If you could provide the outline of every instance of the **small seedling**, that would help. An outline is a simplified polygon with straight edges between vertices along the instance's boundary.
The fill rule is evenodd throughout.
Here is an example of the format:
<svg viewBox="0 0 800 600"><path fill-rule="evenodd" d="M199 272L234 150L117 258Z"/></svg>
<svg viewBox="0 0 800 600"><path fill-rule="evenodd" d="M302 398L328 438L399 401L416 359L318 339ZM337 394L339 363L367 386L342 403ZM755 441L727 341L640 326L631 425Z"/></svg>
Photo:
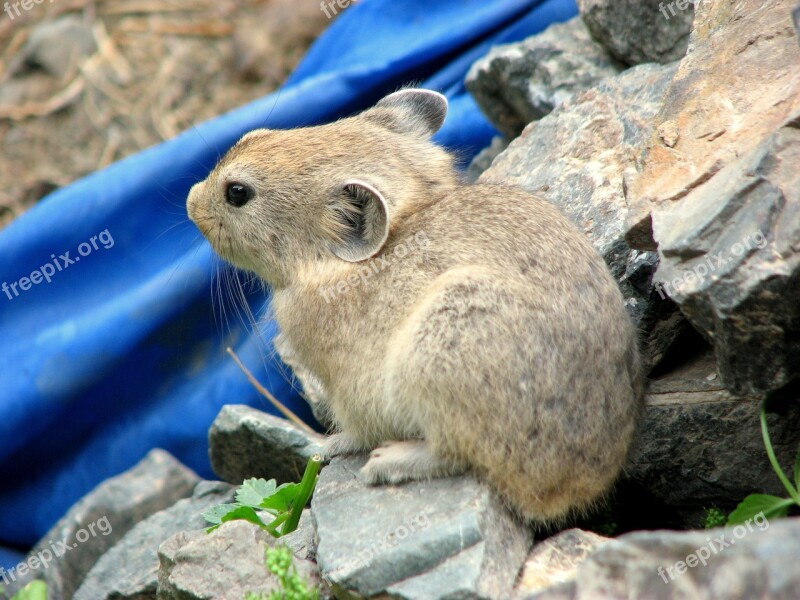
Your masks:
<svg viewBox="0 0 800 600"><path fill-rule="evenodd" d="M762 402L760 416L762 435L769 460L774 470L786 489L790 497L783 498L766 494L752 494L746 497L728 517L727 524L732 525L743 524L762 512L766 519L783 517L787 515L791 507L795 505L800 506L800 494L798 490L800 486L800 450L797 456L794 467L794 486L783 471L777 460L769 435L766 418L766 403Z"/></svg>
<svg viewBox="0 0 800 600"><path fill-rule="evenodd" d="M245 520L260 526L276 538L296 530L303 510L311 497L316 485L322 461L320 455L315 455L309 459L301 483L285 483L278 486L274 479L268 480L252 478L245 481L235 494L236 503L218 505L203 513L204 518L213 525L207 529L209 533L219 527L222 523L238 519Z"/></svg>
<svg viewBox="0 0 800 600"><path fill-rule="evenodd" d="M706 510L706 516L704 520L704 527L707 529L724 526L727 521L727 517L723 511L716 507L711 507Z"/></svg>
<svg viewBox="0 0 800 600"><path fill-rule="evenodd" d="M245 595L245 600L319 600L319 590L315 588L310 590L308 585L298 573L291 550L285 546L266 549L266 568L279 579L282 589L278 591L274 591L268 596L251 592Z"/></svg>

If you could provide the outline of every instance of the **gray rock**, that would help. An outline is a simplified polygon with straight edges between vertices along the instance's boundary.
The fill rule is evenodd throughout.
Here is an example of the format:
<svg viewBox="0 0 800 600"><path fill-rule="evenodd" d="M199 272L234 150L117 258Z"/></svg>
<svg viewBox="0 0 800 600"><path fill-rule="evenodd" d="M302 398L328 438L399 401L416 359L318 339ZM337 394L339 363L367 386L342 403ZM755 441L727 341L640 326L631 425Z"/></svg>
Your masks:
<svg viewBox="0 0 800 600"><path fill-rule="evenodd" d="M224 480L239 486L246 479L254 477L277 480L277 484L300 481L309 458L322 450L323 435L310 435L285 419L273 416L244 405L226 405L222 409L213 424L209 434L210 455L213 471Z"/></svg>
<svg viewBox="0 0 800 600"><path fill-rule="evenodd" d="M49 600L71 598L83 579L100 557L140 521L190 495L200 478L166 451L156 449L151 451L144 459L131 469L102 483L72 507L35 546L30 555L42 558L53 557L49 565L44 565L20 578L7 590L11 595L31 580L39 578L47 582ZM54 558L54 548L62 554ZM80 543L78 537L89 537Z"/></svg>
<svg viewBox="0 0 800 600"><path fill-rule="evenodd" d="M466 179L470 182L476 182L482 173L486 171L492 164L495 158L507 148L510 141L503 136L495 136L490 145L479 152L472 160L466 172Z"/></svg>
<svg viewBox="0 0 800 600"><path fill-rule="evenodd" d="M630 459L625 471L628 477L679 514L684 526L699 526L706 508L717 506L731 509L748 495L755 492L784 495L785 491L770 465L762 440L759 417L760 399L755 397L734 397L724 389L716 372L713 356L709 353L668 374L651 381L646 398L645 412L630 452ZM770 435L778 459L785 468L792 465L800 443L800 402L796 394L781 401L776 397L770 408L780 410L780 414L767 413Z"/></svg>
<svg viewBox="0 0 800 600"><path fill-rule="evenodd" d="M324 579L330 582L336 597L389 597L403 599L486 598L507 599L531 543L531 531L514 519L487 487L468 477L451 478L393 486L366 487L358 478L357 471L364 463L364 457L336 458L322 471L312 505L318 541L317 561Z"/></svg>
<svg viewBox="0 0 800 600"><path fill-rule="evenodd" d="M609 600L636 598L671 600L743 599L766 598L773 600L793 600L800 597L800 572L797 568L797 558L800 554L800 518L769 520L758 518L746 526L687 532L655 531L626 534L604 545L590 556L579 569L575 583L568 588L531 596L530 600L594 600L598 598Z"/></svg>
<svg viewBox="0 0 800 600"><path fill-rule="evenodd" d="M230 521L208 535L201 530L179 533L165 541L158 549L160 564L157 596L158 600L180 600L241 599L249 592L266 594L282 590L281 581L265 567L265 550L281 543L261 528L245 521ZM310 586L317 586L319 582L316 566L309 561L294 558L298 572Z"/></svg>
<svg viewBox="0 0 800 600"><path fill-rule="evenodd" d="M577 0L581 15L593 37L618 59L628 65L636 65L649 62L668 63L681 59L686 53L693 22L695 3L691 0Z"/></svg>
<svg viewBox="0 0 800 600"><path fill-rule="evenodd" d="M591 553L606 543L610 539L591 532L578 529L569 529L536 544L529 554L514 590L514 599L526 598L531 595L574 580L578 569Z"/></svg>
<svg viewBox="0 0 800 600"><path fill-rule="evenodd" d="M800 377L800 214L800 116L800 110L757 148L725 166L714 178L715 186L702 186L692 193L691 200L663 208L653 214L653 232L659 243L660 264L656 277L666 294L678 303L684 315L714 344L720 374L726 387L734 394L761 394L779 389Z"/></svg>
<svg viewBox="0 0 800 600"><path fill-rule="evenodd" d="M652 278L658 263L657 254L630 249L624 239L626 210L624 171L631 170L641 148L652 133L652 120L660 107L663 94L677 66L648 64L633 68L567 100L549 115L529 125L492 164L478 181L486 183L516 184L544 196L569 216L588 237L605 260L619 284L632 318L643 336L647 356L652 366L658 362L666 350L684 329L684 322L673 303L654 288Z"/></svg>
<svg viewBox="0 0 800 600"><path fill-rule="evenodd" d="M490 120L509 138L518 136L527 124L548 114L564 100L595 85L607 77L614 76L624 68L599 44L593 40L579 16L565 23L552 25L545 32L532 36L521 42L493 48L487 56L474 64L467 75L466 86Z"/></svg>
<svg viewBox="0 0 800 600"><path fill-rule="evenodd" d="M281 542L291 549L296 556L301 559L316 560L316 543L313 519L310 509L304 509L303 513L295 531L281 537Z"/></svg>
<svg viewBox="0 0 800 600"><path fill-rule="evenodd" d="M195 488L192 497L181 500L169 508L153 515L136 525L114 546L97 561L74 596L74 600L124 600L139 600L155 598L158 584L159 560L157 550L162 543L177 533L203 529L208 525L201 513L215 505L233 501L233 487L225 483L201 481Z"/></svg>

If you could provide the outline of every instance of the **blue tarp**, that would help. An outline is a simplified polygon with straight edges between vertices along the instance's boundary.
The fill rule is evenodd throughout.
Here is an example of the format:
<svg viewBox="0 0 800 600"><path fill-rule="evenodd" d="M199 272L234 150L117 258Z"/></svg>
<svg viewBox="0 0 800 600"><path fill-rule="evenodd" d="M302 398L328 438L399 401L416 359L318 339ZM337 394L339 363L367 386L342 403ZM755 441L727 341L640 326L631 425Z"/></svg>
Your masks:
<svg viewBox="0 0 800 600"><path fill-rule="evenodd" d="M270 348L274 325L262 319L256 336L243 312L243 299L258 318L268 299L260 292L226 285L225 269L185 215L185 199L191 184L205 177L219 156L245 132L258 127L285 128L325 122L356 112L409 82L445 92L452 109L436 140L468 159L496 134L464 89L463 80L470 65L492 45L521 39L578 13L573 0L362 0L335 20L280 91L216 119L55 192L0 233L0 544L24 549L36 541L76 501L104 479L130 468L153 447L165 448L204 477L212 477L207 454L207 430L223 403L244 403L272 412L223 350L230 345L274 394L307 419L311 417Z"/></svg>

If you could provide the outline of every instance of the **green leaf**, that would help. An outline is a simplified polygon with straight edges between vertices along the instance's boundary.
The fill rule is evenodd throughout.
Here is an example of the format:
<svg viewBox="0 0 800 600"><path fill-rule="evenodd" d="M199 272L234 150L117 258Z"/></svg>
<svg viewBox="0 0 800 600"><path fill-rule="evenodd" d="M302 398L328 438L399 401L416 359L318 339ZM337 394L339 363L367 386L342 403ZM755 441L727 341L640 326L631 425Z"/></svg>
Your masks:
<svg viewBox="0 0 800 600"><path fill-rule="evenodd" d="M265 529L269 529L268 527L252 507L246 506L240 506L235 510L230 512L223 517L222 518L222 522L226 522L239 519L245 520L257 525Z"/></svg>
<svg viewBox="0 0 800 600"><path fill-rule="evenodd" d="M782 517L787 516L789 508L795 503L793 499L787 499L765 494L751 494L744 499L731 514L728 519L727 525L733 525L742 524L762 513L767 519L777 517Z"/></svg>
<svg viewBox="0 0 800 600"><path fill-rule="evenodd" d="M786 476L777 460L769 435L767 423L766 410L766 400L761 403L760 419L762 432L762 436L769 460L776 474L781 481L785 488L796 504L800 505L800 494L796 488L792 484Z"/></svg>
<svg viewBox="0 0 800 600"><path fill-rule="evenodd" d="M800 448L799 446L794 468L794 479L796 488L800 489Z"/></svg>
<svg viewBox="0 0 800 600"><path fill-rule="evenodd" d="M47 583L41 580L34 580L20 590L13 596L12 600L47 600L48 596L48 588Z"/></svg>
<svg viewBox="0 0 800 600"><path fill-rule="evenodd" d="M261 508L279 513L287 512L292 504L301 485L294 483L285 483L278 487L276 491L271 496L263 498L259 506Z"/></svg>
<svg viewBox="0 0 800 600"><path fill-rule="evenodd" d="M239 504L256 508L260 508L264 499L272 495L276 492L276 482L274 478L268 481L262 479L252 478L244 481L242 485L236 492L236 500Z"/></svg>
<svg viewBox="0 0 800 600"><path fill-rule="evenodd" d="M208 533L218 528L221 524L232 520L241 519L251 522L265 529L269 529L253 508L248 506L243 506L236 504L221 504L203 513L204 519L215 525L207 530Z"/></svg>
<svg viewBox="0 0 800 600"><path fill-rule="evenodd" d="M202 515L209 523L220 525L223 521L223 517L239 508L241 506L237 504L220 504L204 512Z"/></svg>

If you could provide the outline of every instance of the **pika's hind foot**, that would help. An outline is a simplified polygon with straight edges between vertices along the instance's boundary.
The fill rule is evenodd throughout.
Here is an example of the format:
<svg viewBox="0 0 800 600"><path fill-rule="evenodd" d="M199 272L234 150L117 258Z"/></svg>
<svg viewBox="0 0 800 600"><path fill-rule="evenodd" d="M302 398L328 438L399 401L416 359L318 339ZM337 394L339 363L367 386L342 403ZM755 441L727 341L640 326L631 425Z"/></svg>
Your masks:
<svg viewBox="0 0 800 600"><path fill-rule="evenodd" d="M423 440L407 440L403 441L390 441L386 442L371 452L369 460L360 471L361 476L368 484L375 485L383 483L398 483L406 481L423 480L458 474L464 471L464 467L459 467L432 454L428 443Z"/></svg>

